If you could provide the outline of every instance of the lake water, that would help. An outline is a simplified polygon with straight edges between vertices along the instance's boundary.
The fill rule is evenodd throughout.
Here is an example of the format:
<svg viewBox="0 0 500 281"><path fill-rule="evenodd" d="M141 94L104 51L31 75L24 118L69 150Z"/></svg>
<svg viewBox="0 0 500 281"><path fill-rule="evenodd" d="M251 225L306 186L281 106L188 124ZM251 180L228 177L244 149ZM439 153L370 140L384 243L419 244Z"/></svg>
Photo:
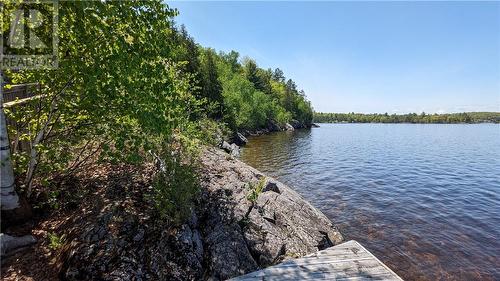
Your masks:
<svg viewBox="0 0 500 281"><path fill-rule="evenodd" d="M241 159L248 164L288 184L328 216L340 229L347 240L352 239L359 241L406 280L500 280L500 125L491 124L457 125L433 124L321 124L320 128L276 133L252 138L242 152Z"/></svg>

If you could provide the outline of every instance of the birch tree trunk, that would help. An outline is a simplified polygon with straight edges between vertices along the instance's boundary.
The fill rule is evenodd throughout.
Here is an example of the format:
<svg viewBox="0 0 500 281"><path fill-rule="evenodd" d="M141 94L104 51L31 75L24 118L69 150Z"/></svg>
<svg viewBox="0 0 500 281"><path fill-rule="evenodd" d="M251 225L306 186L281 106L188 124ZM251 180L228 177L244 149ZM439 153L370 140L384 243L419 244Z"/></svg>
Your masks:
<svg viewBox="0 0 500 281"><path fill-rule="evenodd" d="M2 212L16 209L20 207L19 198L15 189L15 181L11 158L10 147L3 104L4 104L3 91L3 71L0 71L0 183L1 191L0 204Z"/></svg>

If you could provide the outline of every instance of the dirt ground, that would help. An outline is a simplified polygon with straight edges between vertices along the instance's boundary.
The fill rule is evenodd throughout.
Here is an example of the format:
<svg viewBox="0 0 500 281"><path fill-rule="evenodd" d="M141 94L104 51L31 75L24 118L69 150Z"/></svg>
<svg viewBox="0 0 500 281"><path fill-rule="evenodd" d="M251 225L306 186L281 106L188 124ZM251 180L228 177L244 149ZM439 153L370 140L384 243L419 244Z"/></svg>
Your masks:
<svg viewBox="0 0 500 281"><path fill-rule="evenodd" d="M98 209L109 202L109 197L118 194L124 195L126 190L137 191L137 195L133 192L126 196L142 196L140 193L142 189L148 186L152 169L121 165L106 165L104 166L96 166L61 183L57 183L59 192L58 196L43 206L37 206L37 198L32 199L33 213L34 215L31 220L20 225L8 226L3 229L4 233L15 236L31 234L37 239L37 243L15 251L1 260L1 280L9 281L20 280L58 280L62 264L60 257L68 248L64 246L69 240L66 234L78 232L78 228L84 224L96 219L96 213L92 211ZM50 236L60 238L60 243L51 242ZM119 202L125 205L131 201L124 198Z"/></svg>

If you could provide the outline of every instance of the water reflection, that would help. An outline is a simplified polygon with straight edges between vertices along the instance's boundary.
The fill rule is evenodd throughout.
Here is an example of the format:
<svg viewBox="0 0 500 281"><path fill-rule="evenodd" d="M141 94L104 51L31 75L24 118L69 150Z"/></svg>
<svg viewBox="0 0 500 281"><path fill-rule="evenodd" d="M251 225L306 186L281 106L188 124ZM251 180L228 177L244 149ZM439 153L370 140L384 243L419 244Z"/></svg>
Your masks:
<svg viewBox="0 0 500 281"><path fill-rule="evenodd" d="M291 165L300 158L299 152L310 156L310 150L311 142L307 140L311 138L311 130L299 130L294 132L281 132L263 136L259 136L251 138L251 142L244 148L244 161L250 165L258 165L265 168L267 170L285 171L284 167Z"/></svg>
<svg viewBox="0 0 500 281"><path fill-rule="evenodd" d="M242 153L242 160L262 171L280 179L293 187L337 224L348 239L357 239L407 280L500 280L500 216L500 126L491 124L467 125L357 124L324 124L321 128L279 133L251 138L249 143Z"/></svg>

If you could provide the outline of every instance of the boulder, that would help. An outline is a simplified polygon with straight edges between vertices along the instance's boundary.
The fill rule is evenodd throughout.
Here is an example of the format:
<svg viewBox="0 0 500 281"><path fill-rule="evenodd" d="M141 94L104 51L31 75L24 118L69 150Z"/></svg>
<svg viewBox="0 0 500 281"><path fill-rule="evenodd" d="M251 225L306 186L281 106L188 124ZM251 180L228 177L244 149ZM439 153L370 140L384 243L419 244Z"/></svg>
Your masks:
<svg viewBox="0 0 500 281"><path fill-rule="evenodd" d="M281 194L281 190L280 192L279 188L275 182L269 181L268 181L265 187L264 186L263 192L268 192L270 191L275 192L279 194Z"/></svg>
<svg viewBox="0 0 500 281"><path fill-rule="evenodd" d="M291 126L293 126L294 129L298 129L306 127L304 125L304 123L303 125L300 121L293 119L289 122Z"/></svg>
<svg viewBox="0 0 500 281"><path fill-rule="evenodd" d="M36 239L31 235L27 235L19 237L16 237L1 233L0 234L0 256L3 257L7 256L9 253L17 249L27 246L31 244L36 243Z"/></svg>
<svg viewBox="0 0 500 281"><path fill-rule="evenodd" d="M282 129L279 125L279 124L272 120L269 120L268 123L268 130L274 132L278 131L282 131Z"/></svg>
<svg viewBox="0 0 500 281"><path fill-rule="evenodd" d="M286 130L289 131L294 131L295 129L291 124L287 123L285 125Z"/></svg>
<svg viewBox="0 0 500 281"><path fill-rule="evenodd" d="M223 280L279 263L284 260L309 254L340 243L343 239L342 235L327 217L315 208L289 187L249 166L235 159L227 160L223 152L216 149L208 149L202 157L202 167L204 178L202 182L203 196L202 204L205 208L205 213L199 216L205 218L200 228L204 237L204 246L208 268L207 272L209 279ZM251 202L248 195L260 184L264 184L262 192Z"/></svg>
<svg viewBox="0 0 500 281"><path fill-rule="evenodd" d="M223 141L221 145L221 148L233 156L237 157L238 155L239 157L239 147L235 144L229 144L228 142L224 141Z"/></svg>
<svg viewBox="0 0 500 281"><path fill-rule="evenodd" d="M235 157L238 157L240 154L239 146L235 145L237 144L232 143L231 146L231 150L230 154Z"/></svg>
<svg viewBox="0 0 500 281"><path fill-rule="evenodd" d="M244 146L248 141L246 137L242 134L238 132L234 135L233 139L234 143L239 146Z"/></svg>

